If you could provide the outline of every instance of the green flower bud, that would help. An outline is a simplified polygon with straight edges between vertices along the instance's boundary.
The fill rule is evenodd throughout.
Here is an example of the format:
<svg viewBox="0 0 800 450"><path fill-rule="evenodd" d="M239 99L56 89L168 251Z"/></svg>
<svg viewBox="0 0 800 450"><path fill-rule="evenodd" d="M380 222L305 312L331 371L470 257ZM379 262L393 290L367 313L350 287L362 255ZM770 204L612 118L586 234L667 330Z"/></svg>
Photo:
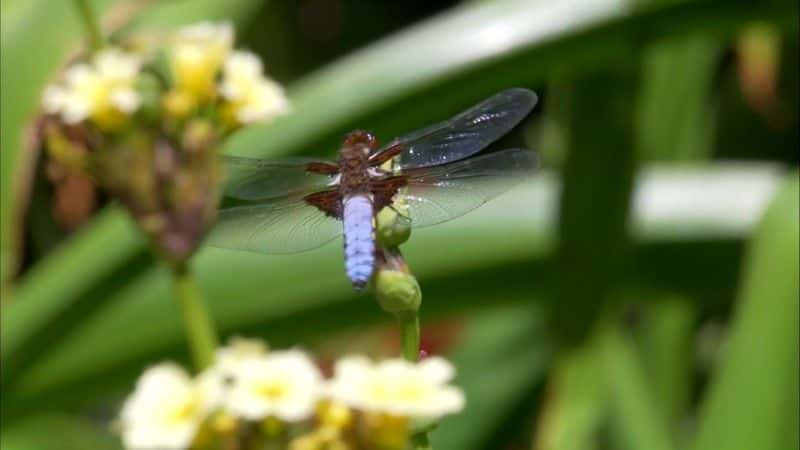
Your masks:
<svg viewBox="0 0 800 450"><path fill-rule="evenodd" d="M417 312L421 303L421 292L419 284L414 276L405 272L394 270L379 270L375 275L373 280L374 284L376 298L383 309L388 312L396 315L409 314L413 314Z"/></svg>
<svg viewBox="0 0 800 450"><path fill-rule="evenodd" d="M409 239L411 231L411 221L407 214L408 210L407 206L400 202L396 202L393 208L387 207L382 209L376 216L376 236L379 243L385 247L396 247L405 242Z"/></svg>

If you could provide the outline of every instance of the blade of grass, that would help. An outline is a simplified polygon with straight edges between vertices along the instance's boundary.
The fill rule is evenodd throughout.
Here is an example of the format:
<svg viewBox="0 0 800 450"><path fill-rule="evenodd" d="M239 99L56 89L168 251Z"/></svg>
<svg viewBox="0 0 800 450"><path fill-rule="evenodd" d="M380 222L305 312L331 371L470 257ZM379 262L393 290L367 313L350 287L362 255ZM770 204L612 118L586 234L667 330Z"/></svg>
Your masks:
<svg viewBox="0 0 800 450"><path fill-rule="evenodd" d="M562 353L555 362L550 372L549 383L540 415L534 449L540 450L592 450L597 448L596 435L603 424L607 411L606 379L602 375L602 361L598 346L584 345Z"/></svg>
<svg viewBox="0 0 800 450"><path fill-rule="evenodd" d="M642 89L638 101L639 126L637 147L643 158L653 160L703 160L711 156L713 135L715 128L715 116L712 104L712 84L720 52L720 48L715 39L707 35L695 35L675 37L657 42L647 50L643 59Z"/></svg>
<svg viewBox="0 0 800 450"><path fill-rule="evenodd" d="M655 402L664 420L674 427L689 408L692 383L692 359L687 357L693 350L694 327L697 313L694 305L686 299L676 296L661 297L647 306L641 330L642 348L640 353L647 371L647 377L652 386Z"/></svg>
<svg viewBox="0 0 800 450"><path fill-rule="evenodd" d="M455 384L464 389L467 400L465 411L446 420L430 434L434 448L472 450L497 447L497 443L490 442L493 431L509 420L508 416L536 385L542 382L549 351L542 329L542 316L536 309L531 307L531 298L521 294L527 301L512 305L488 308L470 316L466 323L467 335L450 357L458 370Z"/></svg>
<svg viewBox="0 0 800 450"><path fill-rule="evenodd" d="M565 345L579 344L590 329L610 294L622 277L628 255L628 217L631 207L635 161L633 137L633 100L635 96L634 67L621 61L634 55L622 54L617 71L588 74L576 80L569 91L568 138L568 155L563 171L563 185L560 202L558 264L560 277L553 312L552 329Z"/></svg>
<svg viewBox="0 0 800 450"><path fill-rule="evenodd" d="M640 449L657 450L670 450L674 448L666 421L660 412L632 343L622 333L617 324L605 324L598 343L602 349L602 357L609 394L610 417L614 435L622 450L636 450Z"/></svg>
<svg viewBox="0 0 800 450"><path fill-rule="evenodd" d="M0 436L0 446L5 450L43 450L47 449L70 450L121 450L121 443L118 437L112 435L108 428L88 419L57 414L44 414L35 416L9 426L4 425L3 432Z"/></svg>
<svg viewBox="0 0 800 450"><path fill-rule="evenodd" d="M18 267L18 253L22 244L21 227L21 210L26 202L33 172L33 163L37 155L31 152L23 152L24 142L28 138L26 124L32 119L38 108L40 93L61 63L68 50L80 42L83 36L82 24L72 2L64 1L31 0L23 6L16 6L7 20L3 9L3 25L0 37L0 57L4 62L0 68L0 127L3 131L0 135L0 226L0 284L5 289ZM93 10L106 11L112 0L92 1Z"/></svg>
<svg viewBox="0 0 800 450"><path fill-rule="evenodd" d="M800 180L797 172L789 174L789 179L774 199L750 243L735 313L723 362L714 378L701 410L699 430L693 450L724 449L728 450L747 449L774 450L785 449L797 433L797 423L790 424L787 418L797 414L798 337L798 300L800 296L800 257L798 250L800 243Z"/></svg>

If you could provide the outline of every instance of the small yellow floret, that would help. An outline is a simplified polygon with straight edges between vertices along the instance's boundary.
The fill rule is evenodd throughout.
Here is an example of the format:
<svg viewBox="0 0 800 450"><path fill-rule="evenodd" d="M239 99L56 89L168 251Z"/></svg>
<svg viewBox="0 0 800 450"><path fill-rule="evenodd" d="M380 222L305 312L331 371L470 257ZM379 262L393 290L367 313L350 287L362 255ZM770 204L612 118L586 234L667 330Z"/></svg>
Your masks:
<svg viewBox="0 0 800 450"><path fill-rule="evenodd" d="M261 62L256 55L248 52L237 51L232 53L225 61L223 71L223 78L219 88L221 95L225 101L221 115L233 125L238 125L270 120L279 115L285 114L289 109L289 104L282 87L274 81L264 76Z"/></svg>
<svg viewBox="0 0 800 450"><path fill-rule="evenodd" d="M234 37L233 26L229 23L214 24L209 22L203 22L185 27L176 34L169 49L169 63L175 82L176 89L191 97L199 103L212 99L215 94L215 78L232 46Z"/></svg>
<svg viewBox="0 0 800 450"><path fill-rule="evenodd" d="M135 89L135 83L141 67L141 61L136 55L124 53L118 49L110 48L97 53L90 63L80 63L71 67L65 72L63 84L50 86L45 92L43 99L43 106L46 112L53 114L59 114L66 124L76 124L89 118L101 128L107 130L118 128L126 122L128 117L138 109L141 101L138 93Z"/></svg>

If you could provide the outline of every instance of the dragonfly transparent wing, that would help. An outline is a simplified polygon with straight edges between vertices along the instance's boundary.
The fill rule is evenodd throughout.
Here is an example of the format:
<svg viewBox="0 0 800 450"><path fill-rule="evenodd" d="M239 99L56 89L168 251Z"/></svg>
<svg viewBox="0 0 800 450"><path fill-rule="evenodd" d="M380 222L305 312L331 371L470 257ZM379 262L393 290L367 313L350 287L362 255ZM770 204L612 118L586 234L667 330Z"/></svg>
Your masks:
<svg viewBox="0 0 800 450"><path fill-rule="evenodd" d="M269 254L283 254L300 252L320 247L342 234L342 224L336 219L328 216L314 206L308 205L303 199L296 199L242 206L221 210L216 224L207 238L209 245L225 248Z"/></svg>
<svg viewBox="0 0 800 450"><path fill-rule="evenodd" d="M404 169L432 166L451 163L465 158L478 152L507 133L531 112L537 101L536 93L526 89L515 88L500 92L467 110L448 120L411 133L394 141L385 148L399 144L403 147L396 161L399 168Z"/></svg>
<svg viewBox="0 0 800 450"><path fill-rule="evenodd" d="M536 153L519 149L511 149L485 155L447 165L407 171L408 185L400 190L394 199L408 206L408 214L413 227L423 227L437 224L457 218L473 210L510 189L534 173L538 166L538 159Z"/></svg>
<svg viewBox="0 0 800 450"><path fill-rule="evenodd" d="M227 174L227 180L224 194L230 197L243 200L253 201L277 198L299 194L305 194L324 189L330 185L334 180L333 176L324 175L308 172L307 168L309 164L334 164L326 160L309 158L288 158L275 160L230 156L224 156L223 161Z"/></svg>

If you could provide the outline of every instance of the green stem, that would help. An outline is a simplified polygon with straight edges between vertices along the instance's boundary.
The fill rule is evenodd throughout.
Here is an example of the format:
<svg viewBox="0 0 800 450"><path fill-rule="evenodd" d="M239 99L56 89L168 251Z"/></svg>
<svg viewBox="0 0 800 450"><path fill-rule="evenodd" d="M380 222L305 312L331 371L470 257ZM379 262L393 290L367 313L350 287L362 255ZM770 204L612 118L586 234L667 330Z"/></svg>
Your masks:
<svg viewBox="0 0 800 450"><path fill-rule="evenodd" d="M420 329L419 316L418 312L407 314L398 314L397 316L401 332L401 344L403 356L406 360L415 363L419 360L420 346ZM425 431L416 433L412 437L412 446L414 450L432 450L427 434Z"/></svg>
<svg viewBox="0 0 800 450"><path fill-rule="evenodd" d="M401 332L401 344L403 357L410 362L417 362L419 358L420 344L420 336L419 315L415 312L414 314L402 315L398 315L398 320Z"/></svg>
<svg viewBox="0 0 800 450"><path fill-rule="evenodd" d="M75 4L83 21L86 32L89 38L90 44L93 51L100 50L105 44L102 30L100 24L87 0L75 0Z"/></svg>
<svg viewBox="0 0 800 450"><path fill-rule="evenodd" d="M427 433L422 432L422 433L415 434L412 438L412 443L414 450L432 450L432 447L430 443L428 438Z"/></svg>
<svg viewBox="0 0 800 450"><path fill-rule="evenodd" d="M174 292L183 316L185 332L195 366L198 371L210 366L213 362L215 350L218 342L216 330L203 302L196 282L186 263L180 263L172 266L171 272Z"/></svg>

